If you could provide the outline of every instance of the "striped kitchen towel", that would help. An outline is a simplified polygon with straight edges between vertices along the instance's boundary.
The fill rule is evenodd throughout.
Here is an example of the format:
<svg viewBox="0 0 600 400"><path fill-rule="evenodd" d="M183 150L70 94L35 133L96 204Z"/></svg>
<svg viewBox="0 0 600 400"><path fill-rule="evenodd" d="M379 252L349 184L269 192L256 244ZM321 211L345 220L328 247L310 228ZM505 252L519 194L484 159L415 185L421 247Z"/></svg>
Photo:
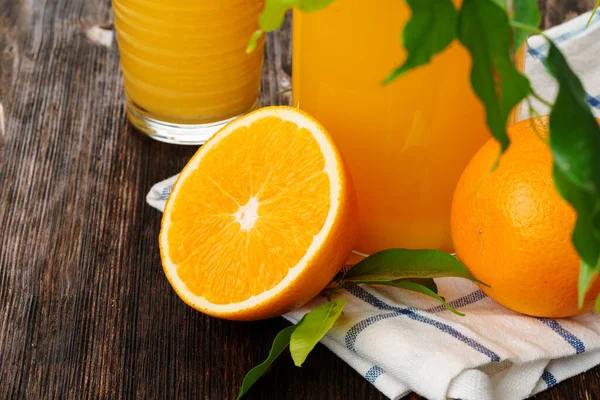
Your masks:
<svg viewBox="0 0 600 400"><path fill-rule="evenodd" d="M600 315L593 313L561 320L529 317L511 311L497 304L468 280L447 278L437 280L440 292L455 308L465 313L465 318L455 315L428 297L394 288L358 286L345 291L343 295L348 301L342 316L322 342L391 399L396 399L412 391L431 399L457 398L466 400L523 399L555 385L600 363ZM584 29L589 13L547 32L559 45L576 71L583 79L589 102L596 114L600 114L600 64L596 55L600 53L600 12L588 29ZM556 84L546 73L542 63L547 46L541 37L532 37L529 42L529 51L526 61L526 72L538 94L550 99L556 94ZM154 186L146 199L149 204L162 210L176 177L172 177ZM302 309L284 316L295 323L321 300L316 299ZM540 112L545 111L541 104L535 104Z"/></svg>
<svg viewBox="0 0 600 400"><path fill-rule="evenodd" d="M587 100L596 115L600 115L600 59L598 55L600 51L600 8L586 29L586 25L590 17L590 11L564 24L555 27L545 32L559 47L574 70L582 80L587 92ZM554 100L557 92L557 86L554 80L546 71L543 62L548 50L547 40L540 36L534 36L528 39L528 53L526 59L526 74L529 78L536 93L549 100ZM537 100L532 99L532 103L537 111L544 115L549 112L548 108ZM527 107L522 107L522 118L529 118L529 111Z"/></svg>

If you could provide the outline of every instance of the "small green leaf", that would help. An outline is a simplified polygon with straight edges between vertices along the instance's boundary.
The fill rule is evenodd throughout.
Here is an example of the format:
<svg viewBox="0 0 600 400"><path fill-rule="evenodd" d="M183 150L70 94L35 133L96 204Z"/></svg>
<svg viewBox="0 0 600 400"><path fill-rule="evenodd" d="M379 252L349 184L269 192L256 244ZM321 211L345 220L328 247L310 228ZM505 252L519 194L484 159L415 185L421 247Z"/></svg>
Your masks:
<svg viewBox="0 0 600 400"><path fill-rule="evenodd" d="M521 24L528 25L535 28L539 27L541 20L539 9L538 0L520 0L514 2L514 13L513 20ZM513 50L514 52L518 51L528 38L529 32L522 29L514 29L514 39Z"/></svg>
<svg viewBox="0 0 600 400"><path fill-rule="evenodd" d="M550 145L554 159L553 175L556 188L563 198L572 205L577 213L577 219L572 238L573 244L582 260L582 269L578 293L580 303L585 295L586 285L590 279L590 269L600 270L600 156L600 127L586 101L586 93L581 83L558 48L549 40L550 47L546 61L546 68L558 81L559 91L550 115Z"/></svg>
<svg viewBox="0 0 600 400"><path fill-rule="evenodd" d="M406 0L412 11L412 16L403 29L402 38L403 45L407 52L407 57L403 64L396 69L384 80L384 84L389 83L411 69L428 63L432 57L446 48L456 37L456 23L458 14L451 0Z"/></svg>
<svg viewBox="0 0 600 400"><path fill-rule="evenodd" d="M279 28L283 23L286 11L294 7L305 12L313 12L324 8L336 0L265 0L265 4L262 12L259 18L259 29L253 33L246 49L246 53L251 53L255 48L259 40L265 32L273 31Z"/></svg>
<svg viewBox="0 0 600 400"><path fill-rule="evenodd" d="M304 316L303 320L297 324L296 330L292 333L290 343L290 351L293 359L296 366L301 366L310 352L332 327L341 314L347 299L341 298L335 299L337 300L322 304L314 309Z"/></svg>
<svg viewBox="0 0 600 400"><path fill-rule="evenodd" d="M332 3L337 0L295 0L295 6L299 9L304 12L313 12L318 11L326 7Z"/></svg>
<svg viewBox="0 0 600 400"><path fill-rule="evenodd" d="M589 265L582 261L581 263L578 284L578 305L580 309L584 306L585 295L593 283L595 282L599 275L597 270Z"/></svg>
<svg viewBox="0 0 600 400"><path fill-rule="evenodd" d="M385 278L381 280L357 281L350 281L341 286L345 287L352 286L358 284L375 284L392 286L396 286L397 283L406 280L416 283L426 287L435 293L438 293L438 288L436 282L431 278L417 278L405 279L389 280Z"/></svg>
<svg viewBox="0 0 600 400"><path fill-rule="evenodd" d="M600 295L598 295L596 299L595 306L595 308L596 312L600 313Z"/></svg>
<svg viewBox="0 0 600 400"><path fill-rule="evenodd" d="M295 330L302 322L302 319L298 324L290 326L279 332L275 338L267 359L262 363L250 370L246 375L244 379L237 398L239 400L268 369L275 360L288 345L292 334Z"/></svg>
<svg viewBox="0 0 600 400"><path fill-rule="evenodd" d="M506 128L508 117L514 107L531 93L531 87L528 79L519 72L512 63L510 54L512 33L510 27L506 11L497 3L493 0L464 0L458 19L458 36L460 41L469 51L473 60L471 75L471 83L476 94L483 103L486 110L486 121L493 135L500 143L503 151L507 149L510 143Z"/></svg>
<svg viewBox="0 0 600 400"><path fill-rule="evenodd" d="M268 32L278 29L282 25L286 11L293 7L305 12L312 12L320 10L326 7L336 0L266 0L263 11L259 18L259 23L261 30Z"/></svg>
<svg viewBox="0 0 600 400"><path fill-rule="evenodd" d="M250 53L253 52L256 47L259 40L263 35L264 31L260 29L257 29L252 35L246 49L246 53Z"/></svg>
<svg viewBox="0 0 600 400"><path fill-rule="evenodd" d="M294 6L296 2L295 0L265 0L265 6L259 18L259 25L262 30L267 32L278 29L283 23L286 11Z"/></svg>
<svg viewBox="0 0 600 400"><path fill-rule="evenodd" d="M440 296L436 293L432 291L428 288L418 283L412 282L408 280L402 280L404 281L389 282L385 284L388 286L392 286L416 292L424 294L433 298L439 301L450 311L460 316L464 316L464 314L458 311L447 303L444 298Z"/></svg>
<svg viewBox="0 0 600 400"><path fill-rule="evenodd" d="M424 279L412 278L414 279L409 279L409 281L423 286L427 288L433 292L437 294L438 292L438 288L435 282L432 278L422 278Z"/></svg>
<svg viewBox="0 0 600 400"><path fill-rule="evenodd" d="M344 281L350 283L378 283L384 281L395 281L399 279L422 278L459 277L468 279L485 285L484 283L475 279L461 262L451 255L442 251L428 250L389 249L374 254L357 263L345 276Z"/></svg>

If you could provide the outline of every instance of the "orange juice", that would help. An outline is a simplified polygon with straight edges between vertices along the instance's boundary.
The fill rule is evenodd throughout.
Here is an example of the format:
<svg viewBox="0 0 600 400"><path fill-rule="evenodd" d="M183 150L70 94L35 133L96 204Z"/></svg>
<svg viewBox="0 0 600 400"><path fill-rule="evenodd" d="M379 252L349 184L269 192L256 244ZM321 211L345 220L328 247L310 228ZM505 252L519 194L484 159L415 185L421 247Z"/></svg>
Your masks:
<svg viewBox="0 0 600 400"><path fill-rule="evenodd" d="M208 124L228 119L246 112L256 105L263 58L262 45L251 54L246 54L245 49L252 34L258 27L257 18L263 6L263 0L114 0L113 5L123 76L129 111L133 110L160 121L172 124Z"/></svg>
<svg viewBox="0 0 600 400"><path fill-rule="evenodd" d="M490 136L485 120L484 109L471 88L470 79L471 60L467 50L456 41L428 65L412 71L387 86L380 85L384 78L406 58L406 52L401 46L400 33L410 16L410 8L402 0L338 0L323 11L308 14L295 11L293 25L293 103L311 114L329 130L350 169L358 193L361 230L356 249L368 253L395 247L452 250L449 224L452 195L460 174L476 151Z"/></svg>

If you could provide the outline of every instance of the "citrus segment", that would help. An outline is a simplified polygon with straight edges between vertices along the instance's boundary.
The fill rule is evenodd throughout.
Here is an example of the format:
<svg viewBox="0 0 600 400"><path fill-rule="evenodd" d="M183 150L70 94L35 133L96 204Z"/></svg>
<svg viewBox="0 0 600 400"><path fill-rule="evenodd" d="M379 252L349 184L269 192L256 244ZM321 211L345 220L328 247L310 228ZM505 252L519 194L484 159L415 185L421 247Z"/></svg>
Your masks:
<svg viewBox="0 0 600 400"><path fill-rule="evenodd" d="M351 250L356 233L356 202L351 180L331 139L322 126L301 111L287 107L267 107L249 114L227 125L199 150L184 169L173 188L165 209L160 237L161 256L167 277L179 296L191 306L210 315L233 319L256 319L278 315L303 304L319 293L340 269Z"/></svg>

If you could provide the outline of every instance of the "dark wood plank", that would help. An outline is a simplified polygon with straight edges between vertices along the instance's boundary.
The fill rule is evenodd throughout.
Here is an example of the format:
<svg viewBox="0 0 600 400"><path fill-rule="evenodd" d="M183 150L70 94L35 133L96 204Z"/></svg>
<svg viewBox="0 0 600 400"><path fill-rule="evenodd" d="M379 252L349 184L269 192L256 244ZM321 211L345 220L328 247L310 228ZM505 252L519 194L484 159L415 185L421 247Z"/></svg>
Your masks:
<svg viewBox="0 0 600 400"><path fill-rule="evenodd" d="M592 9L597 0L538 0L542 14L542 28L546 29L565 22L579 15Z"/></svg>
<svg viewBox="0 0 600 400"><path fill-rule="evenodd" d="M245 372L266 356L272 337L288 323L281 319L249 323L236 323L212 319L190 309L177 298L162 273L157 243L161 214L145 204L145 194L154 183L178 172L197 149L158 143L132 130L125 118L116 44L107 47L87 37L88 30L95 26L111 30L110 0L0 0L0 261L0 399L53 398L61 399L104 398L202 398L211 399L234 398ZM322 399L384 399L378 391L322 345L318 347L303 369L297 369L284 357L250 394L248 398ZM287 104L290 93L280 94L290 83L289 19L288 28L268 36L263 85L262 104ZM540 399L600 397L600 369L595 369L540 395Z"/></svg>
<svg viewBox="0 0 600 400"><path fill-rule="evenodd" d="M196 148L160 144L130 129L125 119L116 47L107 48L89 40L85 33L93 26L110 26L109 1L2 1L2 43L4 51L2 61L2 102L7 122L0 155L2 250L0 257L0 398L234 398L245 372L268 353L270 339L288 323L281 319L245 324L222 321L203 316L183 304L172 291L162 273L157 244L160 214L145 204L145 196L152 184L181 170ZM383 398L375 389L324 348L320 347L304 369L294 370L289 359L281 362L249 398L271 397L276 392L288 397L323 398L340 397L349 390L361 397ZM288 49L289 30L269 37L263 91L263 103L287 102L287 95L278 94L289 82L282 73L281 58L270 62Z"/></svg>

